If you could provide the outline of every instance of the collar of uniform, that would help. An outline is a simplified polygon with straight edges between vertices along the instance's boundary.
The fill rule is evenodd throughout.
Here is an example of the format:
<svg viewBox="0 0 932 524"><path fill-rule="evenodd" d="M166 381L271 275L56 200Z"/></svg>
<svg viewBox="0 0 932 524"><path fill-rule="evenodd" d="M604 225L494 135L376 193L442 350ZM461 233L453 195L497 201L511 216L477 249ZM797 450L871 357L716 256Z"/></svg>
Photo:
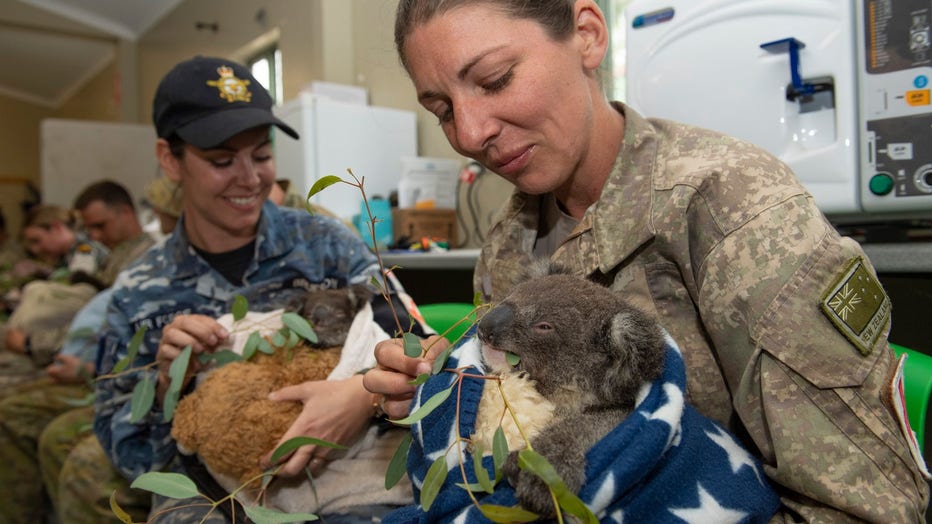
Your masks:
<svg viewBox="0 0 932 524"><path fill-rule="evenodd" d="M625 134L623 143L601 195L588 217L592 224L592 234L595 239L595 245L599 252L600 270L606 273L619 264L638 248L653 238L655 233L651 219L653 188L652 181L656 165L657 145L652 125L637 112L619 102L614 102L614 107L625 116Z"/></svg>
<svg viewBox="0 0 932 524"><path fill-rule="evenodd" d="M281 255L293 247L294 240L289 237L283 223L281 212L275 204L266 201L263 206L258 225L256 240L258 257L249 267L246 272L247 276L255 270L259 262L269 258ZM182 214L174 231L166 240L165 249L167 253L173 253L174 263L176 270L175 278L183 278L197 275L203 272L201 265L206 264L196 253L188 240L184 227L184 214Z"/></svg>

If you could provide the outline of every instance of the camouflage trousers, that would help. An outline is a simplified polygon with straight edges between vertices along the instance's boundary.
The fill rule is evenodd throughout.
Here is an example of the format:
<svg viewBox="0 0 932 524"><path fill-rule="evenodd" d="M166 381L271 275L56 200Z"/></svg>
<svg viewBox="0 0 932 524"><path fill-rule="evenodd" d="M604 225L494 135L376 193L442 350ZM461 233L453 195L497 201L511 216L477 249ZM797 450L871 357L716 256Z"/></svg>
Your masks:
<svg viewBox="0 0 932 524"><path fill-rule="evenodd" d="M5 396L15 389L19 385L31 382L44 377L45 373L43 369L35 365L31 359L24 355L4 350L0 351L0 397Z"/></svg>
<svg viewBox="0 0 932 524"><path fill-rule="evenodd" d="M42 523L51 502L61 515L65 507L56 500L65 492L72 493L71 477L64 483L60 474L71 451L80 442L91 437L96 445L96 439L90 430L93 414L92 406L75 409L75 403L84 399L91 390L84 384L58 384L46 378L15 387L0 400L0 476L0 524ZM72 513L83 508L92 507L101 503L100 498L82 493L83 504L67 503L68 511ZM96 480L106 471L111 471L108 459L100 449L100 459L93 467ZM71 524L107 522L97 513L87 520L59 517L59 522ZM102 506L115 523L120 521L109 512L110 491L106 491ZM97 491L105 490L109 485L102 483L96 485Z"/></svg>

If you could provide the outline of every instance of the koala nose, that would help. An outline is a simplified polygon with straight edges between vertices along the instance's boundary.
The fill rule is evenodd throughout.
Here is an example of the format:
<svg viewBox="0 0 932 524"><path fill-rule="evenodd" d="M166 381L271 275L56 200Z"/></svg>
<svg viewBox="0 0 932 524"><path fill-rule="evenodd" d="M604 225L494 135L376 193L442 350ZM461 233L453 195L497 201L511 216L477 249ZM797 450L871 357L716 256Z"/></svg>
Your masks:
<svg viewBox="0 0 932 524"><path fill-rule="evenodd" d="M494 345L496 335L504 328L511 324L514 318L515 310L510 304L500 304L489 311L481 318L478 324L478 332L480 339Z"/></svg>

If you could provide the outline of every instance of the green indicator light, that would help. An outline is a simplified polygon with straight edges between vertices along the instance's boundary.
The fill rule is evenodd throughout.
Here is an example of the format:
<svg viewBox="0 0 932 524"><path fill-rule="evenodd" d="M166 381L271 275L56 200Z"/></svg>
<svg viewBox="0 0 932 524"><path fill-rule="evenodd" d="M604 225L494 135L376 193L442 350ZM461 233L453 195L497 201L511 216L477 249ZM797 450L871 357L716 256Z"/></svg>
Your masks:
<svg viewBox="0 0 932 524"><path fill-rule="evenodd" d="M894 189L894 182L891 176L885 173L875 174L869 181L869 188L872 193L879 196L883 196L888 194Z"/></svg>

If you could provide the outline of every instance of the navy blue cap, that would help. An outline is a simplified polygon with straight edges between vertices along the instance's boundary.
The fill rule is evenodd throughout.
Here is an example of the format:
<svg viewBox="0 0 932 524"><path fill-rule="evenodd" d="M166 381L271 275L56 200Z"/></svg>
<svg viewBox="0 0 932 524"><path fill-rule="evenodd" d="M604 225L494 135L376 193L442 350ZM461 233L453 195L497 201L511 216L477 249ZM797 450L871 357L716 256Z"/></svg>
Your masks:
<svg viewBox="0 0 932 524"><path fill-rule="evenodd" d="M153 104L153 120L159 137L168 138L175 133L185 142L201 149L209 149L219 146L232 137L246 130L265 125L274 125L295 139L300 138L296 131L274 116L272 112L273 101L266 89L255 79L247 68L233 61L216 58L198 56L178 64L164 76L157 89Z"/></svg>

